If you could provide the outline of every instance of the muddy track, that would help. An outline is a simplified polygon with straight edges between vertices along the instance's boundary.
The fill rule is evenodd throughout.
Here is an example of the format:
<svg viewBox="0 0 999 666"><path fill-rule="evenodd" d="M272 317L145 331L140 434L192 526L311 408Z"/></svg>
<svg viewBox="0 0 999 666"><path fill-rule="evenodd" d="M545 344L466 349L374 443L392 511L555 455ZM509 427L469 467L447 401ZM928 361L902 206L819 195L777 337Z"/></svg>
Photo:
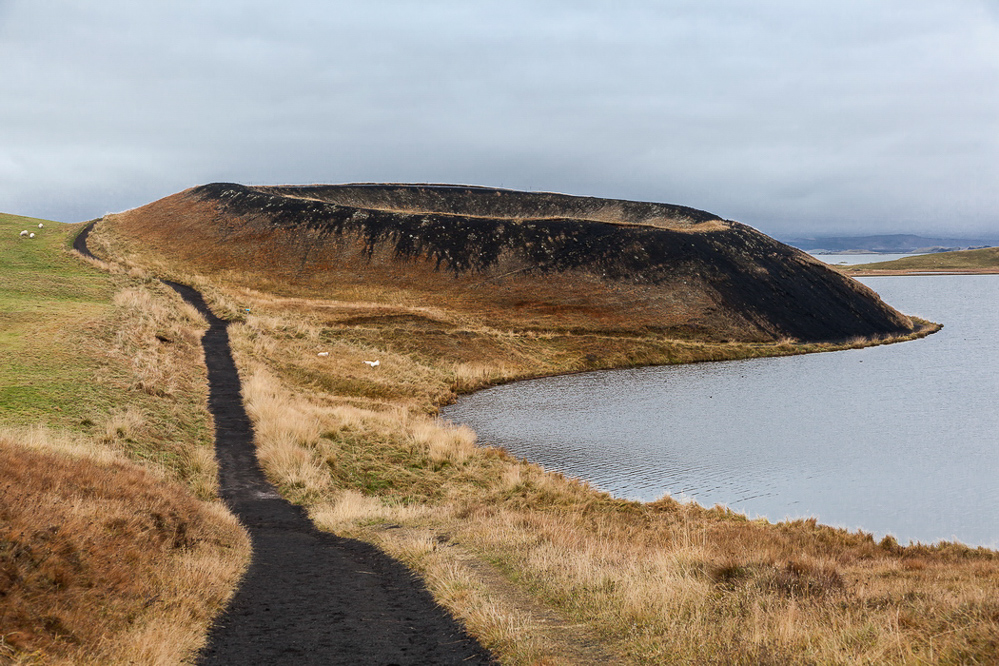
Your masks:
<svg viewBox="0 0 999 666"><path fill-rule="evenodd" d="M203 339L209 382L209 408L215 420L221 496L250 532L253 550L251 564L227 610L216 620L197 663L205 665L284 664L379 664L492 664L494 660L432 598L417 578L401 564L367 543L338 537L315 529L302 509L282 499L264 475L256 459L252 427L242 403L240 382L229 346L227 323L213 314L199 293L188 286L164 281L206 317L210 326ZM74 240L74 249L93 258L85 243L92 223Z"/></svg>

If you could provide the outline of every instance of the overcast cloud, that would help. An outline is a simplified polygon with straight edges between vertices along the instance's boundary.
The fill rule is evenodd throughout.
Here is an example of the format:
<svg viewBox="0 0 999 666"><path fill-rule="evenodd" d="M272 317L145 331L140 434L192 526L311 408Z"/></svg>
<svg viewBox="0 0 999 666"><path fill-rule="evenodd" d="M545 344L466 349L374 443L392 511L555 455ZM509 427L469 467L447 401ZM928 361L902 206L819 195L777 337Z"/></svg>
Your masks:
<svg viewBox="0 0 999 666"><path fill-rule="evenodd" d="M966 0L635 2L418 0L412 1L160 2L0 0L0 211L72 221L137 206L190 186L220 180L254 184L377 181L466 183L677 203L701 208L774 234L911 232L941 235L999 235L999 2Z"/></svg>

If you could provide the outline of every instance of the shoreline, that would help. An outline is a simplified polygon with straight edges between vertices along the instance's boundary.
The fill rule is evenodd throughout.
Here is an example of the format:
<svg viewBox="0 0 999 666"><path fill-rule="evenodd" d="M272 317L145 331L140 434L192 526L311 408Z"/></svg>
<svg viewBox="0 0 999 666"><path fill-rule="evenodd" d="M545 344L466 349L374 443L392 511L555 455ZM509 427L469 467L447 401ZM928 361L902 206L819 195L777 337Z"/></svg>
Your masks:
<svg viewBox="0 0 999 666"><path fill-rule="evenodd" d="M599 373L715 362L730 362L780 358L868 348L924 339L942 330L945 325L913 317L917 324L916 329L909 336L880 341L869 339L857 344L840 344L823 349L813 349L767 355L695 360L676 363L580 370L571 372L524 377L489 384L470 391L459 393L454 401L439 405L437 416L459 426L472 428L478 436L478 431L469 423L442 413L445 409L481 391L523 382L554 379L589 373ZM762 515L753 515L748 511L732 507L726 502L707 502L694 497L675 496L668 490L662 496L708 511L719 506L752 522L763 522L771 525L799 521L813 521L820 526L835 530L874 534L877 541L886 538L902 538L892 531L880 532L860 526L850 526L826 521L814 515L786 515L782 518ZM511 453L517 458L527 463L591 486L599 492L605 493L616 501L635 503L652 509L663 499L641 499L624 496L604 487L598 487L594 479L583 473L550 467L547 463L522 453ZM950 536L927 540L915 539L905 539L910 546L927 547L946 543L961 547L999 552L999 546L985 542L966 541ZM490 441L481 446L505 448L502 442Z"/></svg>
<svg viewBox="0 0 999 666"><path fill-rule="evenodd" d="M743 345L741 353L712 355L659 363L627 364L585 368L569 371L510 377L478 384L471 388L456 391L451 400L436 404L428 416L439 416L440 410L453 404L463 397L488 389L523 381L530 381L598 372L708 363L730 362L763 358L777 358L851 350L908 342L925 338L942 330L945 325L911 316L916 326L912 332L880 339L871 337L853 340L813 342L727 343L701 343L706 346L713 344L721 348L724 344ZM773 353L746 353L746 351L766 350Z"/></svg>

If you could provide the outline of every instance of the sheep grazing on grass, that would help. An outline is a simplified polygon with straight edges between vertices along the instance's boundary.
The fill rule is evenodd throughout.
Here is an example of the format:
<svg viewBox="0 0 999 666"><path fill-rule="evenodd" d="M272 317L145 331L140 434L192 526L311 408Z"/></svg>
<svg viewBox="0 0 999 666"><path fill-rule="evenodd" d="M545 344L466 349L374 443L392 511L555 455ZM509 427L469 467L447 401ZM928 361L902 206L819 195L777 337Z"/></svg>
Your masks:
<svg viewBox="0 0 999 666"><path fill-rule="evenodd" d="M34 238L35 236L35 232L34 234L33 232L29 234L29 238Z"/></svg>
<svg viewBox="0 0 999 666"><path fill-rule="evenodd" d="M39 223L38 226L39 229L42 229L44 225L42 224L44 223Z"/></svg>
<svg viewBox="0 0 999 666"><path fill-rule="evenodd" d="M26 230L22 230L19 235L19 236L23 237L28 235L29 232Z"/></svg>

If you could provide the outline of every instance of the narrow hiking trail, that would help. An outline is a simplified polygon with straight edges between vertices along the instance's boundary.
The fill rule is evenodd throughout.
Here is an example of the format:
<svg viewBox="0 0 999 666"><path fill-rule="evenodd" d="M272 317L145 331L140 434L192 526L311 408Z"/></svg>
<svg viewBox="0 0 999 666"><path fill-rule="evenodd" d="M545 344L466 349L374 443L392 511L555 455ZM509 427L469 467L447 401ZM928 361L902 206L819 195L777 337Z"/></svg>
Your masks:
<svg viewBox="0 0 999 666"><path fill-rule="evenodd" d="M250 565L226 611L217 619L197 663L205 665L286 664L354 664L358 665L493 664L492 657L443 610L407 568L369 544L316 530L303 509L284 500L264 476L256 458L252 425L242 403L240 380L230 351L227 323L210 310L199 292L185 285L164 281L207 318L209 327L202 340L209 379L209 409L215 420L216 446L222 498L247 529L251 537L253 553ZM74 240L74 248L86 256L94 257L85 244L93 223Z"/></svg>

